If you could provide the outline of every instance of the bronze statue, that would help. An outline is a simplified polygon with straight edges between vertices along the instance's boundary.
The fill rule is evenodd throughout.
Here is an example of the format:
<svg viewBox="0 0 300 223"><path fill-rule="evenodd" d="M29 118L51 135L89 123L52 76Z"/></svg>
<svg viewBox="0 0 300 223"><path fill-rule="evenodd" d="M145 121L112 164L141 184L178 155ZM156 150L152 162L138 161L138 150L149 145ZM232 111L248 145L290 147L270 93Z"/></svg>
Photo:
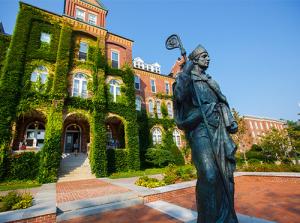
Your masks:
<svg viewBox="0 0 300 223"><path fill-rule="evenodd" d="M229 105L226 98L222 93L218 84L205 72L209 65L210 59L207 51L203 46L199 45L190 54L187 59L186 54L179 37L176 35L171 35L166 42L167 49L181 48L182 57L183 63L181 71L177 74L176 80L173 86L174 99L175 121L178 127L185 131L187 138L192 150L192 159L197 171L196 197L198 216L197 223L236 223L238 222L234 208L234 182L235 158L236 146L230 136L230 133L236 133L238 129L237 123L234 119L230 111Z"/></svg>

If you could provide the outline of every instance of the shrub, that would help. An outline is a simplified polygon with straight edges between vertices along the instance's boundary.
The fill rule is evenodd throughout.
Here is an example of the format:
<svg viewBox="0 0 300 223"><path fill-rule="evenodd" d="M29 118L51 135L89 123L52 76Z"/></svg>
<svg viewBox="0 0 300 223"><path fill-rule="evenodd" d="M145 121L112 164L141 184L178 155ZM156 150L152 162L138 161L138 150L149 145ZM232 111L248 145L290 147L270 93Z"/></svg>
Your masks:
<svg viewBox="0 0 300 223"><path fill-rule="evenodd" d="M108 173L121 172L127 171L128 169L127 161L128 151L124 149L109 149L107 150L108 168Z"/></svg>
<svg viewBox="0 0 300 223"><path fill-rule="evenodd" d="M197 177L195 168L193 166L189 165L176 167L175 165L169 165L165 173L164 180L166 184L173 184L177 182L188 181L196 178Z"/></svg>
<svg viewBox="0 0 300 223"><path fill-rule="evenodd" d="M32 206L33 199L32 195L28 193L20 194L14 191L12 191L7 194L7 195L0 198L0 202L3 204L0 207L0 212L11 210L22 209L28 208L28 207Z"/></svg>
<svg viewBox="0 0 300 223"><path fill-rule="evenodd" d="M20 154L15 155L11 155L9 158L9 164L8 175L5 177L11 180L14 179L22 180L26 179L28 180L32 180L36 179L39 171L39 165L40 153L29 152L25 152Z"/></svg>
<svg viewBox="0 0 300 223"><path fill-rule="evenodd" d="M164 149L160 146L156 146L158 147L148 149L146 155L146 161L151 163L155 166L161 167L164 166L168 165L170 163L174 162L174 159L172 155L171 151Z"/></svg>
<svg viewBox="0 0 300 223"><path fill-rule="evenodd" d="M145 187L149 188L153 188L157 187L164 186L166 185L164 181L161 181L155 178L150 178L147 176L142 176L144 177L140 177L135 183L136 185Z"/></svg>
<svg viewBox="0 0 300 223"><path fill-rule="evenodd" d="M300 172L300 165L295 165L283 164L279 165L267 163L259 164L257 163L253 163L247 166L245 165L238 168L238 171L257 172Z"/></svg>

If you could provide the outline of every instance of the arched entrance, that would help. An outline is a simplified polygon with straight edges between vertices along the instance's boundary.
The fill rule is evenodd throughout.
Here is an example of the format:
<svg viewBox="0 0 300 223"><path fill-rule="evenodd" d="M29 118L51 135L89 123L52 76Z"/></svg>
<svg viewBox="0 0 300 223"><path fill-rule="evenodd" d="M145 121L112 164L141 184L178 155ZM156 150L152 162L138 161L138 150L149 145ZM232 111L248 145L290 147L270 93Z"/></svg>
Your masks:
<svg viewBox="0 0 300 223"><path fill-rule="evenodd" d="M81 152L81 131L82 133L80 126L76 124L70 124L66 129L64 145L64 153Z"/></svg>
<svg viewBox="0 0 300 223"><path fill-rule="evenodd" d="M124 125L121 119L115 116L110 116L112 117L108 117L105 122L106 126L107 138L107 149L124 148L125 148L125 138Z"/></svg>
<svg viewBox="0 0 300 223"><path fill-rule="evenodd" d="M72 153L76 152L81 153L86 153L88 149L88 145L90 142L90 126L88 121L85 116L84 116L80 114L70 114L72 115L68 115L64 122L64 126L62 151L64 153Z"/></svg>
<svg viewBox="0 0 300 223"><path fill-rule="evenodd" d="M26 149L27 150L38 151L43 148L44 144L46 127L46 119L43 113L35 110L29 112L24 115L20 116L17 121L15 127L14 132L13 149L16 150Z"/></svg>

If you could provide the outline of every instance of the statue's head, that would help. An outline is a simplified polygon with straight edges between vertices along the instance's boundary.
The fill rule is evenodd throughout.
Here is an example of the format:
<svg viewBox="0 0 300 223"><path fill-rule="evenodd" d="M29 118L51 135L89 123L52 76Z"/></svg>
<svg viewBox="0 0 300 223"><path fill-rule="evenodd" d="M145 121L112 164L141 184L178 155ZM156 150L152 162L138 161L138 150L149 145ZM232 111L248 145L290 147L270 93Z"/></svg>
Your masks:
<svg viewBox="0 0 300 223"><path fill-rule="evenodd" d="M206 69L208 68L209 63L210 59L207 51L203 46L199 44L192 52L188 57L190 60L191 61L196 65L196 64L200 66L201 68Z"/></svg>

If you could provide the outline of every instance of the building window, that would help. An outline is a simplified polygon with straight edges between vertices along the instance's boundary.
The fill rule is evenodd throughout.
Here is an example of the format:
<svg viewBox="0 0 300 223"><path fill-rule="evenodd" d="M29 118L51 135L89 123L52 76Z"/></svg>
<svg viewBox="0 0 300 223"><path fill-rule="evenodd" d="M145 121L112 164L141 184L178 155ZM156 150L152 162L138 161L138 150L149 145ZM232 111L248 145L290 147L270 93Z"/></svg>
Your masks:
<svg viewBox="0 0 300 223"><path fill-rule="evenodd" d="M115 51L112 51L111 54L112 67L115 68L119 68L119 53Z"/></svg>
<svg viewBox="0 0 300 223"><path fill-rule="evenodd" d="M151 79L150 81L151 89L152 93L156 93L156 87L155 80Z"/></svg>
<svg viewBox="0 0 300 223"><path fill-rule="evenodd" d="M260 127L262 131L263 130L263 126L261 121L260 123Z"/></svg>
<svg viewBox="0 0 300 223"><path fill-rule="evenodd" d="M121 95L121 91L119 82L115 80L111 80L109 83L110 87L110 93L113 97L113 101L115 102L117 101L117 97Z"/></svg>
<svg viewBox="0 0 300 223"><path fill-rule="evenodd" d="M81 60L86 61L87 57L88 49L88 44L84 42L80 42L79 55L79 60Z"/></svg>
<svg viewBox="0 0 300 223"><path fill-rule="evenodd" d="M171 94L170 93L170 86L168 82L165 82L165 90L167 95Z"/></svg>
<svg viewBox="0 0 300 223"><path fill-rule="evenodd" d="M154 108L153 101L151 100L149 100L149 112L152 116L154 112Z"/></svg>
<svg viewBox="0 0 300 223"><path fill-rule="evenodd" d="M85 11L82 10L78 8L76 10L76 19L80 20L81 21L85 21Z"/></svg>
<svg viewBox="0 0 300 223"><path fill-rule="evenodd" d="M160 144L161 144L162 140L162 133L160 129L158 128L154 128L152 132L152 137L153 145Z"/></svg>
<svg viewBox="0 0 300 223"><path fill-rule="evenodd" d="M36 122L29 124L27 128L26 129L26 146L29 147L42 148L44 144L45 132L45 128L43 124L36 121Z"/></svg>
<svg viewBox="0 0 300 223"><path fill-rule="evenodd" d="M97 23L97 16L93 14L89 14L88 19L88 23L94 25L98 24Z"/></svg>
<svg viewBox="0 0 300 223"><path fill-rule="evenodd" d="M135 100L136 108L137 111L141 111L141 101L140 97L137 96Z"/></svg>
<svg viewBox="0 0 300 223"><path fill-rule="evenodd" d="M252 137L255 138L255 133L256 132L252 131Z"/></svg>
<svg viewBox="0 0 300 223"><path fill-rule="evenodd" d="M46 33L42 32L40 38L41 43L51 44L50 43L51 39L51 35L48 33Z"/></svg>
<svg viewBox="0 0 300 223"><path fill-rule="evenodd" d="M87 80L85 75L81 73L79 73L74 75L73 80L72 96L77 97L87 98Z"/></svg>
<svg viewBox="0 0 300 223"><path fill-rule="evenodd" d="M180 132L179 131L175 129L173 132L173 139L177 147L180 147L181 145L181 139Z"/></svg>
<svg viewBox="0 0 300 223"><path fill-rule="evenodd" d="M171 102L168 102L167 104L168 116L171 118L173 118L173 110Z"/></svg>
<svg viewBox="0 0 300 223"><path fill-rule="evenodd" d="M45 84L47 80L48 76L48 71L46 67L42 66L39 66L32 72L31 77L31 82L39 82L43 84Z"/></svg>
<svg viewBox="0 0 300 223"><path fill-rule="evenodd" d="M157 114L158 118L161 118L162 117L161 108L161 102L160 101L156 101L156 106Z"/></svg>
<svg viewBox="0 0 300 223"><path fill-rule="evenodd" d="M269 131L269 125L266 121L266 127Z"/></svg>
<svg viewBox="0 0 300 223"><path fill-rule="evenodd" d="M258 129L258 125L256 121L253 123L255 124L255 128Z"/></svg>
<svg viewBox="0 0 300 223"><path fill-rule="evenodd" d="M252 130L253 128L253 126L251 121L249 121L250 127Z"/></svg>
<svg viewBox="0 0 300 223"><path fill-rule="evenodd" d="M136 90L140 90L140 77L135 75L134 78L135 84L135 88Z"/></svg>

